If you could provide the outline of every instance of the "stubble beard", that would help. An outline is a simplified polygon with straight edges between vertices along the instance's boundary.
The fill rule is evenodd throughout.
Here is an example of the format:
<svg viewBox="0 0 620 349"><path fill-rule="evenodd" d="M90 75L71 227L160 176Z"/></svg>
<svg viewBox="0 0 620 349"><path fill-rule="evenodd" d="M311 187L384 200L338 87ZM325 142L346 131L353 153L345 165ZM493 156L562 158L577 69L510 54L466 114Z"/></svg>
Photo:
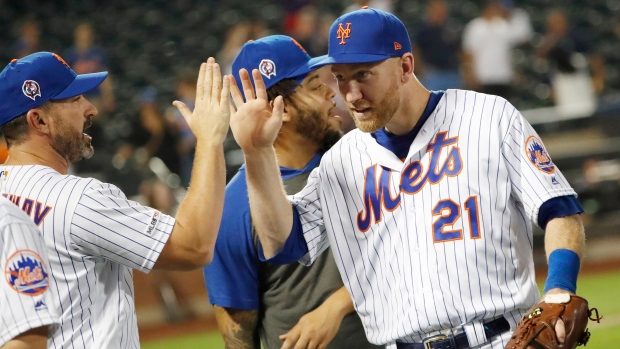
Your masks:
<svg viewBox="0 0 620 349"><path fill-rule="evenodd" d="M363 132L368 133L376 132L382 128L384 128L394 115L400 103L400 97L398 93L398 86L396 81L394 80L392 84L385 94L385 98L373 106L368 105L372 108L369 112L371 116L363 120L359 120L355 117L354 112L350 107L349 112L357 128Z"/></svg>
<svg viewBox="0 0 620 349"><path fill-rule="evenodd" d="M94 149L89 138L84 137L83 133L80 132L67 125L59 118L57 120L60 133L53 136L51 147L59 154L65 158L71 164L75 163L83 159L90 159L94 154Z"/></svg>
<svg viewBox="0 0 620 349"><path fill-rule="evenodd" d="M338 129L334 130L331 126L329 122L325 120L317 110L306 110L308 111L298 113L298 120L295 128L298 133L303 135L317 144L320 150L324 152L328 150L342 138L342 132Z"/></svg>

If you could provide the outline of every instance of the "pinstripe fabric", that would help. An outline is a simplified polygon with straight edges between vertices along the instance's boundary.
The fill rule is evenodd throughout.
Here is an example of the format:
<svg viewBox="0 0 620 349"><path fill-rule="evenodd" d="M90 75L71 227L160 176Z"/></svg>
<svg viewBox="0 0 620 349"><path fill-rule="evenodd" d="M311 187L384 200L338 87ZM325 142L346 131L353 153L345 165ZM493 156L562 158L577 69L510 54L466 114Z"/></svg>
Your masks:
<svg viewBox="0 0 620 349"><path fill-rule="evenodd" d="M355 130L350 132L323 157L320 167L314 170L306 187L299 193L289 198L299 212L309 252L301 261L308 264L330 244L347 289L351 294L370 341L377 344L418 341L440 330L455 328L479 320L488 320L504 315L513 327L523 312L540 299L535 282L532 255L532 234L531 221L536 222L539 207L549 198L576 194L556 167L551 175L541 170L542 164L532 160L525 146L531 136L539 137L515 108L502 98L468 91L448 90L413 142L405 162L375 142L371 135ZM483 348L502 347L507 338L499 338ZM544 151L537 156L544 158Z"/></svg>
<svg viewBox="0 0 620 349"><path fill-rule="evenodd" d="M49 263L45 246L39 231L31 222L29 217L19 210L19 208L4 198L0 198L0 267L4 280L0 282L0 347L13 338L31 329L47 325L54 325L59 323L59 316L52 307L54 300L52 296L54 292L49 286L49 279L45 282L46 288L41 294L31 295L24 293L20 293L8 279L11 276L6 274L15 270L14 265L20 258L20 251L27 251L29 256L36 252L43 264L42 269L49 272Z"/></svg>
<svg viewBox="0 0 620 349"><path fill-rule="evenodd" d="M93 179L60 174L50 168L42 166L2 166L0 170L8 172L0 182L0 192L16 203L38 223L48 248L52 281L57 291L57 309L61 316L61 327L54 333L50 348L140 348L135 310L132 268L149 273L168 238L174 224L174 219L153 209L128 200L117 187Z"/></svg>

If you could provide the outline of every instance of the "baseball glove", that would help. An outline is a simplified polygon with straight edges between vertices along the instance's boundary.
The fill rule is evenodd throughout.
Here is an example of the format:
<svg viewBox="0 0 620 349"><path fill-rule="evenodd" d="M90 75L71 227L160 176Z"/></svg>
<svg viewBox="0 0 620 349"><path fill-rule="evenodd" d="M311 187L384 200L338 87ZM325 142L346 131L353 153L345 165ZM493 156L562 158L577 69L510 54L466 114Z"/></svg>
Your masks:
<svg viewBox="0 0 620 349"><path fill-rule="evenodd" d="M579 296L566 294L548 295L528 312L519 323L505 349L573 349L580 345L586 345L590 337L590 333L587 328L588 319L599 322L601 318L596 308L589 309L587 301ZM566 331L566 336L563 343L559 343L556 336L555 326L558 319L563 319Z"/></svg>

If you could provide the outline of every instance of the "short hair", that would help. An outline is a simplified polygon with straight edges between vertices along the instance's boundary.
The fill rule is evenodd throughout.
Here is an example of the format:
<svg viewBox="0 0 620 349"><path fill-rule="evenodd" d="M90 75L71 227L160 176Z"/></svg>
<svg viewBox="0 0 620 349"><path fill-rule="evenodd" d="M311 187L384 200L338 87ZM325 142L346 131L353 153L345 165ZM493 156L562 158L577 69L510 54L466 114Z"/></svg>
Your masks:
<svg viewBox="0 0 620 349"><path fill-rule="evenodd" d="M8 149L13 145L18 145L26 140L27 131L28 127L27 116L27 112L13 119L0 127L0 131L4 134Z"/></svg>
<svg viewBox="0 0 620 349"><path fill-rule="evenodd" d="M278 82L272 86L267 90L267 93L269 101L273 101L277 96L282 96L284 101L291 104L295 108L297 107L292 99L292 95L294 94L295 90L299 85L294 78L287 78L289 79L284 79Z"/></svg>
<svg viewBox="0 0 620 349"><path fill-rule="evenodd" d="M0 130L4 135L7 144L7 148L9 148L13 145L18 145L22 143L27 140L28 123L27 118L28 111L15 118L1 126L0 125ZM51 107L51 103L54 102L50 100L35 108L42 109L48 111Z"/></svg>

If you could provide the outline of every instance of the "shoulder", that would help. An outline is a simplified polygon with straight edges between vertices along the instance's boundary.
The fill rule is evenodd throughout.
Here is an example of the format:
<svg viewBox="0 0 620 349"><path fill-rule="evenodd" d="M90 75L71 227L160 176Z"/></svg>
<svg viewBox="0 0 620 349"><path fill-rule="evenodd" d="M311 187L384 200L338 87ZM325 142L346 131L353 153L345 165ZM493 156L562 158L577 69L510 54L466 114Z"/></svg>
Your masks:
<svg viewBox="0 0 620 349"><path fill-rule="evenodd" d="M0 197L0 228L6 225L11 224L18 224L23 223L28 224L32 223L30 217L17 206L7 199Z"/></svg>

